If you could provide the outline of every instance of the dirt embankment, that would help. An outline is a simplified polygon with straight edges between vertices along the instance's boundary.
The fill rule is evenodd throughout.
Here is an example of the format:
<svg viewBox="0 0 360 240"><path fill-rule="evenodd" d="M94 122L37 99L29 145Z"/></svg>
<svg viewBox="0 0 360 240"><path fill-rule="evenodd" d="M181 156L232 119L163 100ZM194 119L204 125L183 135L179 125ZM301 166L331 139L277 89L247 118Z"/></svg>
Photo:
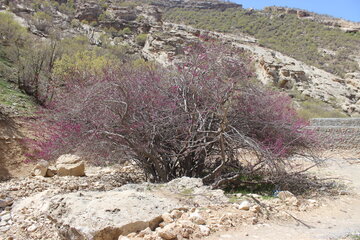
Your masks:
<svg viewBox="0 0 360 240"><path fill-rule="evenodd" d="M24 158L25 148L21 142L22 137L22 133L19 129L19 125L12 119L4 114L0 112L0 181L2 181L10 178L10 177L19 175L21 173L24 166Z"/></svg>

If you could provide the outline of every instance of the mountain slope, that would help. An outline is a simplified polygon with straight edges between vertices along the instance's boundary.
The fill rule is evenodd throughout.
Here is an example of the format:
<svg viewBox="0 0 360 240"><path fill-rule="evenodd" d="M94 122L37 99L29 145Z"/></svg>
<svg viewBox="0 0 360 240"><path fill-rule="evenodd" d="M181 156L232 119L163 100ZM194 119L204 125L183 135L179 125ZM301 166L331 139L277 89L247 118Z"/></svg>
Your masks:
<svg viewBox="0 0 360 240"><path fill-rule="evenodd" d="M207 10L193 10L176 8L166 11L165 18L166 21L181 23L191 25L197 28L236 34L237 33L245 33L258 39L260 44L309 64L325 70L331 73L344 77L346 73L360 71L359 61L360 49L360 33L347 33L337 28L331 28L315 21L300 19L297 15L289 14L281 14L263 11L257 11L242 9L228 9L224 11L219 11L215 9Z"/></svg>
<svg viewBox="0 0 360 240"><path fill-rule="evenodd" d="M341 110L349 115L355 115L360 113L360 40L360 34L357 29L357 24L298 10L272 7L261 11L242 9L241 5L218 1L147 0L131 1L110 0L92 1L72 1L68 0L48 1L31 1L18 0L10 2L2 1L1 7L16 15L16 20L37 36L46 39L72 39L77 36L85 36L94 47L91 48L101 57L108 56L119 58L125 56L137 56L169 65L181 60L184 47L194 42L215 39L246 50L253 56L257 77L262 83L289 93L301 105L321 106L324 112ZM313 117L319 116L315 110ZM68 55L76 53L77 48ZM320 104L316 101L321 101L326 105ZM334 116L341 116L337 112Z"/></svg>

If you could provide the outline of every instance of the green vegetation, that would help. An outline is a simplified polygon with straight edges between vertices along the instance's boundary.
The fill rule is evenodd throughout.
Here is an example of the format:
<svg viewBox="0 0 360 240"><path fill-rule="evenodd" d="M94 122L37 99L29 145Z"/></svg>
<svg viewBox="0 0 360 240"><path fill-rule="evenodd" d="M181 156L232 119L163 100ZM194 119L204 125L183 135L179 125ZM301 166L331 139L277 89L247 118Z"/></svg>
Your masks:
<svg viewBox="0 0 360 240"><path fill-rule="evenodd" d="M270 197L273 195L273 191L275 190L275 185L272 183L265 181L264 182L264 177L260 175L256 175L248 176L242 175L244 176L239 177L236 182L232 185L228 185L225 189L225 192L229 194L236 194L240 193L244 195L252 193L261 194L259 195Z"/></svg>
<svg viewBox="0 0 360 240"><path fill-rule="evenodd" d="M60 78L63 78L69 75L73 75L80 76L85 80L88 74L95 74L99 75L104 67L108 64L110 60L104 56L97 56L96 51L90 51L87 50L83 51L79 51L72 55L64 54L62 57L55 61L53 71L54 75Z"/></svg>
<svg viewBox="0 0 360 240"><path fill-rule="evenodd" d="M127 54L129 47L120 43L121 39L117 40L116 44L110 44L110 40L104 43L101 47L97 46L91 45L87 37L83 36L61 39L57 39L56 35L50 34L49 39L40 41L36 36L30 34L14 20L12 14L0 13L0 78L4 81L12 82L16 84L20 91L34 97L35 101L40 104L44 103L52 97L52 92L54 88L62 85L70 76L79 80L88 78L92 74L101 75L102 68L111 62L119 62L127 60L133 60ZM48 29L49 23L53 21L51 17L46 11L38 11L33 15L33 19L39 26L43 25L44 30ZM10 103L13 98L5 97L0 100ZM73 26L80 23L77 21L72 21ZM131 29L124 29L123 32L131 32ZM104 41L110 37L105 36ZM2 89L16 89L14 88L6 88Z"/></svg>
<svg viewBox="0 0 360 240"><path fill-rule="evenodd" d="M303 118L305 119L318 118L340 118L349 117L339 109L336 109L325 103L319 100L309 99L300 103L301 109L298 110L299 115Z"/></svg>
<svg viewBox="0 0 360 240"><path fill-rule="evenodd" d="M98 17L99 22L100 21L111 21L113 18L111 14L109 12L105 11Z"/></svg>
<svg viewBox="0 0 360 240"><path fill-rule="evenodd" d="M8 82L0 78L0 105L13 108L15 111L20 112L23 114L30 113L34 111L35 111L36 105L33 100L29 95L23 93L18 89L17 89L15 85Z"/></svg>
<svg viewBox="0 0 360 240"><path fill-rule="evenodd" d="M234 33L241 32L251 35L258 39L260 44L278 51L295 58L301 60L310 65L316 66L334 74L342 76L347 72L359 71L360 67L351 57L360 52L360 33L345 33L338 29L330 28L316 22L309 20L299 19L293 15L280 15L278 16L256 11L250 14L246 10L232 9L228 9L224 11L208 10L171 9L165 13L165 20L193 25L195 27L209 30ZM324 53L321 49L326 49L334 52L334 55Z"/></svg>
<svg viewBox="0 0 360 240"><path fill-rule="evenodd" d="M144 46L147 38L147 34L140 34L136 36L135 40L138 45L143 46Z"/></svg>
<svg viewBox="0 0 360 240"><path fill-rule="evenodd" d="M75 14L75 7L74 0L68 0L66 4L64 3L59 6L58 10L63 13L68 15L72 15Z"/></svg>

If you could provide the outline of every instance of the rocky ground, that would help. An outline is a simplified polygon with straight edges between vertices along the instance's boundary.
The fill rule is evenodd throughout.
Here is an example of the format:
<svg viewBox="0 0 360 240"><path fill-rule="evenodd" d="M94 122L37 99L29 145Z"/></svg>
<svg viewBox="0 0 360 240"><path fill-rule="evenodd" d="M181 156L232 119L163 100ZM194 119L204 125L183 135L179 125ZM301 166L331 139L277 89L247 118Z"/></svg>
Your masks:
<svg viewBox="0 0 360 240"><path fill-rule="evenodd" d="M97 239L149 239L239 239L243 237L247 239L325 239L335 236L340 237L360 230L360 206L356 190L360 189L360 179L356 174L360 167L360 153L353 153L330 156L328 166L317 169L316 173L328 177L336 177L336 181L346 184L349 188L336 189L331 196L320 194L310 194L295 197L291 192L280 191L276 197L266 197L255 194L226 194L221 190L211 190L198 179L186 178L178 179L166 184L152 184L148 183L128 184L143 181L141 173L131 166L116 166L104 168L86 166L86 176L81 177L56 175L52 177L34 176L23 177L0 183L0 239Z"/></svg>

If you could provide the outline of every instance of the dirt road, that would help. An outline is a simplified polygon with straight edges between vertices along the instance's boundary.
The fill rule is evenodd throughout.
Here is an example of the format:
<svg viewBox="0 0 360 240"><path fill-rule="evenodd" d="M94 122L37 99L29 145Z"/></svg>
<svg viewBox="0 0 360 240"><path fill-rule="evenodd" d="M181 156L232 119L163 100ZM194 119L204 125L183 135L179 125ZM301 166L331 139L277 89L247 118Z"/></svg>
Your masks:
<svg viewBox="0 0 360 240"><path fill-rule="evenodd" d="M339 154L331 156L326 166L316 169L317 173L321 176L327 176L338 177L347 183L348 189L351 194L337 197L335 199L323 202L319 208L309 212L300 212L290 213L307 225L307 226L295 220L285 222L281 222L272 220L264 224L243 226L231 232L220 232L208 238L210 240L224 240L228 239L235 240L253 240L257 239L268 240L303 240L326 239L341 239L350 234L355 234L360 233L360 156L357 154L345 157Z"/></svg>

